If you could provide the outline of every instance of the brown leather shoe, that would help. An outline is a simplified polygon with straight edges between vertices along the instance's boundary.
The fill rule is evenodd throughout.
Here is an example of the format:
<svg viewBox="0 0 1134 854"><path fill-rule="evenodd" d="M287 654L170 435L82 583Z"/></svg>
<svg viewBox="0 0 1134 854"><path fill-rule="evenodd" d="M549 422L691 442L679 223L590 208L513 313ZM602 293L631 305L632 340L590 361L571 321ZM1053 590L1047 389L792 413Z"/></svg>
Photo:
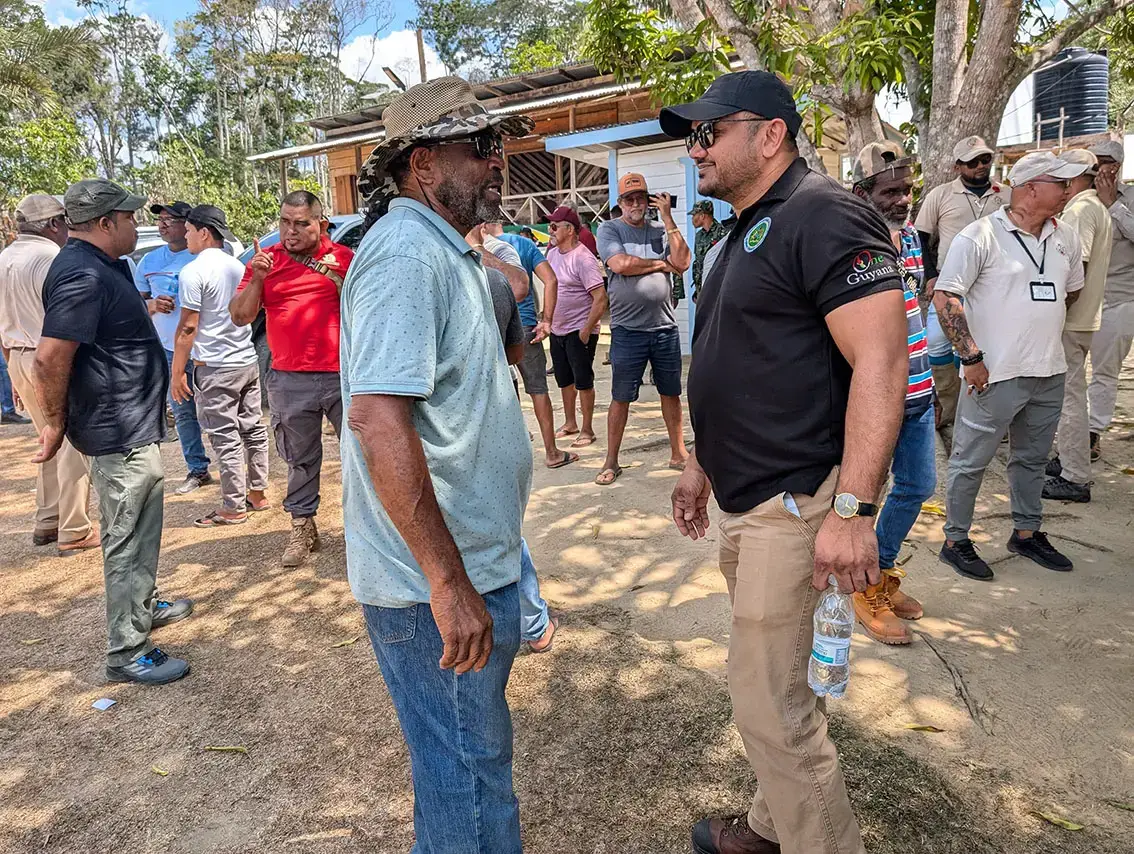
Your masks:
<svg viewBox="0 0 1134 854"><path fill-rule="evenodd" d="M884 574L883 590L889 600L892 610L902 620L919 620L924 614L923 607L919 601L900 590L901 577Z"/></svg>
<svg viewBox="0 0 1134 854"><path fill-rule="evenodd" d="M309 554L319 550L320 542L314 518L293 518L291 536L281 560L282 567L296 567L302 565Z"/></svg>
<svg viewBox="0 0 1134 854"><path fill-rule="evenodd" d="M722 819L704 819L694 826L692 834L692 843L695 854L780 854L781 849L780 845L764 838L751 829L746 814Z"/></svg>
<svg viewBox="0 0 1134 854"><path fill-rule="evenodd" d="M81 551L96 548L101 545L100 531L93 526L86 537L80 540L63 543L57 543L57 549L59 556L71 556Z"/></svg>
<svg viewBox="0 0 1134 854"><path fill-rule="evenodd" d="M37 530L33 531L33 545L37 547L48 545L57 542L58 538L58 529L52 529L50 530Z"/></svg>
<svg viewBox="0 0 1134 854"><path fill-rule="evenodd" d="M892 645L903 645L911 643L912 636L907 626L896 616L884 591L884 581L876 585L869 586L865 593L853 593L853 603L857 620L869 636L882 643Z"/></svg>

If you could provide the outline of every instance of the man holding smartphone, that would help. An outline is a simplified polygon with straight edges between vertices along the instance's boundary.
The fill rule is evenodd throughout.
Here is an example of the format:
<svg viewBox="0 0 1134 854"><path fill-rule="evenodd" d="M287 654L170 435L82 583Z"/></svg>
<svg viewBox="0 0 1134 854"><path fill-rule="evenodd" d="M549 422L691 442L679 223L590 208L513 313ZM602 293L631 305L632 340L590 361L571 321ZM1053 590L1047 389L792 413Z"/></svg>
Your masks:
<svg viewBox="0 0 1134 854"><path fill-rule="evenodd" d="M618 187L622 217L600 224L597 239L600 256L610 270L609 293L611 324L612 401L608 413L608 449L603 468L595 481L600 485L611 485L621 474L618 456L631 402L637 400L645 369L649 363L659 395L671 447L670 467L681 471L688 455L684 445L681 398L681 355L679 331L671 299L670 274L683 274L691 264L691 252L673 218L671 197L666 194L650 195L643 175L629 172L620 179ZM656 207L661 224L648 220L647 207Z"/></svg>

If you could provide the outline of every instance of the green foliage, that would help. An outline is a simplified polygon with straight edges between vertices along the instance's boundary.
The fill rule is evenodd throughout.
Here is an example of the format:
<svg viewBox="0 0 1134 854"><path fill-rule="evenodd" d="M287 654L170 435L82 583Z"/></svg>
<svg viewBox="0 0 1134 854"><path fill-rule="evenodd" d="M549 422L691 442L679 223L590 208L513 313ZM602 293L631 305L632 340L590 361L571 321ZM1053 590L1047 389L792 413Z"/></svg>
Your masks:
<svg viewBox="0 0 1134 854"><path fill-rule="evenodd" d="M530 44L522 44L505 49L505 56L511 74L522 74L538 70L559 66L567 61L564 52L556 45L541 40Z"/></svg>
<svg viewBox="0 0 1134 854"><path fill-rule="evenodd" d="M88 27L49 27L40 8L22 0L0 0L0 16L5 22L0 29L0 118L14 114L25 115L57 106L59 101L52 84L52 72L59 63L91 61L96 53L92 34Z"/></svg>
<svg viewBox="0 0 1134 854"><path fill-rule="evenodd" d="M23 196L32 192L63 193L68 185L94 173L94 160L82 154L82 135L75 121L69 117L60 115L48 118L32 119L13 125L0 125L0 205L10 207Z"/></svg>

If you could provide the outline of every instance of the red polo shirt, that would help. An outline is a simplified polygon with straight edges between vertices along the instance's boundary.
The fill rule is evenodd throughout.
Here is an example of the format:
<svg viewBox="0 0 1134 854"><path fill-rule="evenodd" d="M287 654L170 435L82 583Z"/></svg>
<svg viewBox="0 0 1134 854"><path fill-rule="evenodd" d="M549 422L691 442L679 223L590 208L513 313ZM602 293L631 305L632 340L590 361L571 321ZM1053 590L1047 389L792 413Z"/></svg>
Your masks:
<svg viewBox="0 0 1134 854"><path fill-rule="evenodd" d="M292 259L281 243L263 249L274 259L272 269L264 281L263 304L267 319L267 336L273 367L282 371L315 372L339 372L340 303L338 289L332 280ZM313 257L317 261L334 269L344 278L354 253L324 235ZM237 292L243 290L251 279L251 269L247 267Z"/></svg>

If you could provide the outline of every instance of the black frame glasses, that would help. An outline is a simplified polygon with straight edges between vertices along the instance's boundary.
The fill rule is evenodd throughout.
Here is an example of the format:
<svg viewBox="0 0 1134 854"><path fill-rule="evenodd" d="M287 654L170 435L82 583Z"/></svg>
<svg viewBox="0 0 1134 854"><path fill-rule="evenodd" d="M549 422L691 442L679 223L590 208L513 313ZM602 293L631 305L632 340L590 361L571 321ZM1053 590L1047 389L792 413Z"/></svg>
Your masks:
<svg viewBox="0 0 1134 854"><path fill-rule="evenodd" d="M732 119L724 118L715 119L702 122L685 137L686 150L691 152L696 145L700 145L706 152L715 142L715 124L722 123L768 122L772 120L764 117L751 117L747 118L736 118Z"/></svg>
<svg viewBox="0 0 1134 854"><path fill-rule="evenodd" d="M504 154L504 139L500 134L489 128L473 135L452 140L441 141L431 144L440 146L447 145L470 143L474 146L474 152L479 159L487 160L495 157L503 159Z"/></svg>

